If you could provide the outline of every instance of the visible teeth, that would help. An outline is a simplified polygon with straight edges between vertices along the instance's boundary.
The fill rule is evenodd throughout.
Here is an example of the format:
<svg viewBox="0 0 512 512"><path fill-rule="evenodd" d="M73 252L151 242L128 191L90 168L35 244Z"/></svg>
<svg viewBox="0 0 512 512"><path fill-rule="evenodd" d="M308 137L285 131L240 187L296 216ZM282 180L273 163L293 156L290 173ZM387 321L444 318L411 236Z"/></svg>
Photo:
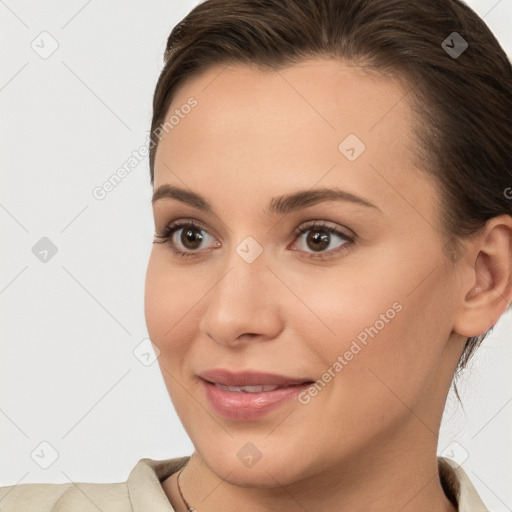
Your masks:
<svg viewBox="0 0 512 512"><path fill-rule="evenodd" d="M217 383L214 384L221 389L233 392L244 392L253 393L265 391L272 391L280 387L276 385L271 385L249 386L228 386Z"/></svg>

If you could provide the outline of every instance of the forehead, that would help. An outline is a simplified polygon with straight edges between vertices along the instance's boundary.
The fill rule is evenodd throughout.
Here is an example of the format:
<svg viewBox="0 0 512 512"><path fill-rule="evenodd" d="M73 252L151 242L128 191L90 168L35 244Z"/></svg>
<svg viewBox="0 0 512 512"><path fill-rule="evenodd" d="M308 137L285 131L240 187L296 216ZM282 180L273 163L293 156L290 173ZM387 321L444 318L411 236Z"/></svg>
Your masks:
<svg viewBox="0 0 512 512"><path fill-rule="evenodd" d="M397 80L331 59L310 59L295 65L279 69L260 69L243 65L217 65L186 81L176 92L166 117L174 116L172 126L162 134L155 158L155 188L164 183L180 184L176 177L183 177L187 185L206 196L212 183L223 184L222 194L248 192L269 194L286 193L291 188L337 185L351 192L364 191L366 197L396 200L397 186L412 202L420 192L414 184L421 178L414 164L416 152L415 123L409 101L409 90ZM196 105L189 109L192 97Z"/></svg>
<svg viewBox="0 0 512 512"><path fill-rule="evenodd" d="M358 125L366 129L372 129L384 115L396 110L387 122L397 116L408 117L409 111L407 101L402 101L410 88L398 74L394 78L334 59L317 58L308 59L296 64L282 68L262 68L240 64L218 64L184 81L175 93L168 114L184 105L191 94L199 100L203 110L207 108L211 114L223 114L217 119L226 118L230 111L228 107L236 107L247 110L260 111L262 116L270 113L262 109L271 108L273 119L279 118L279 114L290 114L287 107L306 117L305 121L314 116L323 121L324 128L343 129L350 123L354 129ZM276 103L280 104L281 108L276 108Z"/></svg>
<svg viewBox="0 0 512 512"><path fill-rule="evenodd" d="M309 140L308 146L314 144L316 138L326 136L335 143L350 133L355 133L368 146L382 141L393 142L399 135L401 143L412 143L411 130L412 118L407 96L408 91L397 81L336 60L316 58L280 69L262 69L239 64L216 65L185 81L175 93L165 119L172 121L166 143L176 146L177 152L184 137L191 143L212 141L218 146L223 137L227 147L233 138L241 139L243 134L256 145L258 141L262 143L283 142L301 144ZM187 104L192 96L198 105L191 109ZM193 134L189 129L193 123Z"/></svg>

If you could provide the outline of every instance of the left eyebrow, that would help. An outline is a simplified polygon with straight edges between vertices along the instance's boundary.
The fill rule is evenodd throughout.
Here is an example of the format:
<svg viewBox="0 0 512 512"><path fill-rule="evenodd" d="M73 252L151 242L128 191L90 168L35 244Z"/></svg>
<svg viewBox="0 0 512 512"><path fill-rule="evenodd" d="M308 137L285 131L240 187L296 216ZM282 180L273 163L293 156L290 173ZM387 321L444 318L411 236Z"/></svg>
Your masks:
<svg viewBox="0 0 512 512"><path fill-rule="evenodd" d="M341 201L350 202L370 208L376 209L382 212L378 207L367 200L361 197L346 191L336 188L322 188L320 189L299 191L293 193L272 198L268 210L264 213L275 214L284 214L306 208L322 202L331 201Z"/></svg>
<svg viewBox="0 0 512 512"><path fill-rule="evenodd" d="M364 198L338 188L322 188L320 189L299 191L289 194L274 197L270 201L268 209L263 212L267 214L285 214L315 205L322 202L331 201L341 201L350 202L370 208L374 208L382 213L382 210ZM208 200L195 192L166 184L159 187L154 192L152 199L152 204L163 198L168 198L177 200L205 212L214 212L214 208Z"/></svg>

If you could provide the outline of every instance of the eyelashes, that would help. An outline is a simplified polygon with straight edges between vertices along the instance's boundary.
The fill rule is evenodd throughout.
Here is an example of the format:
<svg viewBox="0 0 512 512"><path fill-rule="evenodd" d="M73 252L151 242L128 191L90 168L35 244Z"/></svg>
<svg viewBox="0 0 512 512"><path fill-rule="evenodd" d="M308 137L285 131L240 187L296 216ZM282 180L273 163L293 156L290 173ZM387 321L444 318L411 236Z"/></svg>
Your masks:
<svg viewBox="0 0 512 512"><path fill-rule="evenodd" d="M193 250L183 251L176 249L176 245L173 239L176 232L182 229L188 228L187 234L197 237L197 232L207 233L203 228L192 221L177 221L166 226L162 234L156 234L155 237L161 239L152 243L156 243L167 244L171 250L172 253L180 257L197 257L200 252L205 252L205 250L199 251ZM205 237L203 235L199 235L199 241L203 241Z"/></svg>
<svg viewBox="0 0 512 512"><path fill-rule="evenodd" d="M300 226L293 232L294 240L309 232L314 236L307 236L305 244L311 243L323 252L318 252L315 248L310 252L304 249L293 249L294 251L305 252L305 258L320 259L330 258L341 252L348 250L355 242L355 236L351 234L346 233L339 229L334 227L325 221L310 221L310 222ZM183 221L176 221L171 223L165 227L162 233L155 234L155 238L160 239L152 243L166 244L174 256L181 258L196 258L210 252L215 249L210 248L206 249L195 248L181 249L178 246L183 244L185 240L189 243L199 242L201 244L210 237L215 243L215 247L221 246L207 230L191 220L185 220ZM324 252L325 245L330 246L332 241L337 239L343 243L338 247ZM182 231L178 244L175 242L175 234Z"/></svg>

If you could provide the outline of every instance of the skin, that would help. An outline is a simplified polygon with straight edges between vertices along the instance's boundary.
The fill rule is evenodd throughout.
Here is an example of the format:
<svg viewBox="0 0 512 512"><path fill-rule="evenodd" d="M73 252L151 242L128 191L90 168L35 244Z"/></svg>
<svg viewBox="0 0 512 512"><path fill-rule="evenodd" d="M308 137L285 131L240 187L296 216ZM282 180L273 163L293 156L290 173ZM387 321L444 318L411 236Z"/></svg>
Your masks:
<svg viewBox="0 0 512 512"><path fill-rule="evenodd" d="M447 259L439 229L439 194L434 182L417 168L412 112L400 83L334 60L315 58L278 71L264 71L239 65L215 66L186 82L173 99L170 111L180 108L192 95L199 104L160 140L156 156L154 189L167 183L199 193L213 205L215 213L206 213L168 197L153 203L156 234L172 221L193 219L203 230L204 242L185 246L179 230L173 238L177 250L199 253L191 258L180 258L171 252L169 243L154 243L146 275L145 313L149 335L160 351L158 360L171 400L195 448L179 483L188 502L199 511L251 511L456 511L444 494L438 478L436 453L438 432L447 393L467 336L476 336L495 324L511 300L511 217L493 218L477 236L465 241L462 256L455 264ZM318 380L360 333L373 324L397 302L403 307L307 405L293 400L257 420L239 421L222 418L210 407L196 373L210 368L253 369ZM371 202L377 209L346 201L322 202L281 216L263 213L272 197L300 190L339 187ZM307 237L319 229L294 237L294 230L310 221L322 222L357 237L352 245L332 234L328 246L320 251ZM337 146L352 132L367 145L365 151L351 163ZM252 264L241 258L235 248L248 236L252 236L264 250ZM186 510L176 488L176 472L161 484L176 512ZM249 441L263 454L257 463L248 469L236 454ZM323 260L307 258L320 252L331 256Z"/></svg>

